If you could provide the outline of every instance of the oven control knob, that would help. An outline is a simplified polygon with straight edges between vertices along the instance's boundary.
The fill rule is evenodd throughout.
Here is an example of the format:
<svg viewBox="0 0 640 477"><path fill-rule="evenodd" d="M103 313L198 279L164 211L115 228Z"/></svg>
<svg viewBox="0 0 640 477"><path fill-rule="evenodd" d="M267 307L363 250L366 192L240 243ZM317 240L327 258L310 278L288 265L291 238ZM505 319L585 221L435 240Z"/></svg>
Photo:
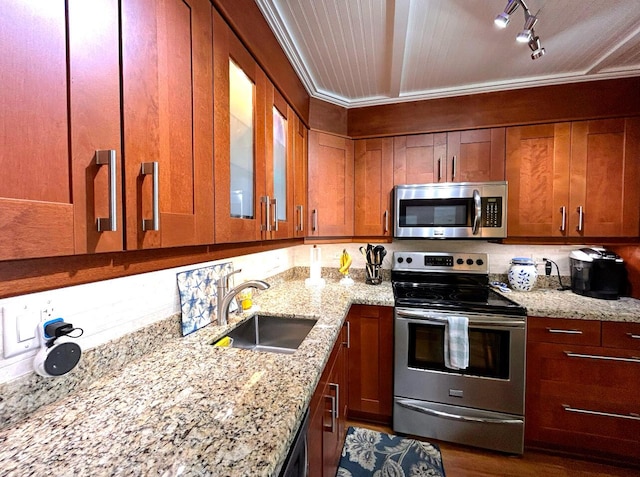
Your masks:
<svg viewBox="0 0 640 477"><path fill-rule="evenodd" d="M473 265L474 262L472 258L471 260L470 258L466 260L467 265Z"/></svg>
<svg viewBox="0 0 640 477"><path fill-rule="evenodd" d="M409 257L406 259L407 263L412 263L412 259L413 258Z"/></svg>
<svg viewBox="0 0 640 477"><path fill-rule="evenodd" d="M399 257L397 261L399 262L397 263L403 263L404 260L403 257Z"/></svg>
<svg viewBox="0 0 640 477"><path fill-rule="evenodd" d="M478 266L482 266L484 263L485 262L481 259L478 259L477 258L476 263Z"/></svg>
<svg viewBox="0 0 640 477"><path fill-rule="evenodd" d="M461 258L458 258L456 261L456 262L458 265L462 265L464 262L465 261Z"/></svg>

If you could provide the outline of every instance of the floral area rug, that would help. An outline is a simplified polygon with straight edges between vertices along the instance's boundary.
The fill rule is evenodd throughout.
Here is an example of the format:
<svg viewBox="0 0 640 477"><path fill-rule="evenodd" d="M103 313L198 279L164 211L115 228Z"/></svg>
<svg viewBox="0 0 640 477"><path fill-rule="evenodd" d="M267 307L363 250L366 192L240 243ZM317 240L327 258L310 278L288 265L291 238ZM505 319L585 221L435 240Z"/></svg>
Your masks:
<svg viewBox="0 0 640 477"><path fill-rule="evenodd" d="M379 477L445 477L440 450L437 445L387 434L363 428L349 427L346 437L338 470L337 477L362 477L366 476Z"/></svg>

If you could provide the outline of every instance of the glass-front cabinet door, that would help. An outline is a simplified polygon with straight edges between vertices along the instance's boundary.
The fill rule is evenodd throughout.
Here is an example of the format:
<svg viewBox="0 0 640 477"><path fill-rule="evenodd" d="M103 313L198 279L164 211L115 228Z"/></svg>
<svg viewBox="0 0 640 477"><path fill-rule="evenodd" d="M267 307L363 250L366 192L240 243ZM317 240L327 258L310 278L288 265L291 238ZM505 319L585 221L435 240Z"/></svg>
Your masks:
<svg viewBox="0 0 640 477"><path fill-rule="evenodd" d="M267 85L267 108L266 112L267 122L266 139L267 143L266 166L266 194L262 200L266 215L266 223L263 227L263 237L267 239L293 237L293 220L294 216L293 203L293 139L293 128L295 124L292 112L283 98L270 82Z"/></svg>
<svg viewBox="0 0 640 477"><path fill-rule="evenodd" d="M264 237L262 230L266 224L266 212L262 199L265 195L266 120L265 116L267 80L265 74L219 14L215 10L213 15L214 85L214 110L215 242L220 243L257 241Z"/></svg>

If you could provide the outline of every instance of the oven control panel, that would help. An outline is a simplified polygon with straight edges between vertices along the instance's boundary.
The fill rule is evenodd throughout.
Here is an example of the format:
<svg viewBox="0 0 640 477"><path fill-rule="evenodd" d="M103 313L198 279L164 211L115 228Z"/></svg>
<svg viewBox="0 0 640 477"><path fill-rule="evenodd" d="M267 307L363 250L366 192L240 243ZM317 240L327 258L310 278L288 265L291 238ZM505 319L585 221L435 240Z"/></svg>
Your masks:
<svg viewBox="0 0 640 477"><path fill-rule="evenodd" d="M440 252L394 252L393 266L393 270L398 271L434 271L454 273L459 272L488 274L488 256L484 253L462 253Z"/></svg>

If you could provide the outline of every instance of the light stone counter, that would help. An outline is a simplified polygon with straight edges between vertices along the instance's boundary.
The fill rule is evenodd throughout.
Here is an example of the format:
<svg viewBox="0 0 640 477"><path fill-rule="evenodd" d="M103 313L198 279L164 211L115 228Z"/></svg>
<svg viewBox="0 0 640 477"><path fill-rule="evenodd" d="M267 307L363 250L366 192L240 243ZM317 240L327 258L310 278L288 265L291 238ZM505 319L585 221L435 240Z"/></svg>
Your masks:
<svg viewBox="0 0 640 477"><path fill-rule="evenodd" d="M319 319L295 354L285 355L209 346L211 342L225 335L231 327L208 326L186 337L169 337L141 357L114 374L107 375L61 399L41 407L27 417L0 430L0 474L11 476L36 475L163 475L270 476L278 474L351 303L393 306L393 293L389 281L375 287L360 282L347 289L331 279L322 290L305 288L303 280L292 280L275 286L257 296L255 303L263 313ZM597 300L551 289L536 289L531 292L512 292L505 295L526 307L530 316L541 316L640 322L640 301L627 298L615 301ZM0 395L0 408L12 400Z"/></svg>
<svg viewBox="0 0 640 477"><path fill-rule="evenodd" d="M298 280L274 286L256 298L256 305L265 313L319 319L296 353L288 355L209 346L213 340L224 336L229 327L208 326L184 338L169 338L155 350L128 365L116 374L99 379L89 386L51 404L43 406L26 418L0 431L0 474L4 476L47 475L67 476L88 475L166 475L269 476L278 474L351 303L393 306L393 294L389 281L375 287L359 282L348 289L331 280L321 291L308 289Z"/></svg>
<svg viewBox="0 0 640 477"><path fill-rule="evenodd" d="M561 291L554 289L535 288L529 292L520 292L516 291L502 294L525 307L529 316L564 318L593 320L610 321L633 322L640 322L640 300L627 297L623 297L618 300L605 300L587 297L576 294L569 290Z"/></svg>

